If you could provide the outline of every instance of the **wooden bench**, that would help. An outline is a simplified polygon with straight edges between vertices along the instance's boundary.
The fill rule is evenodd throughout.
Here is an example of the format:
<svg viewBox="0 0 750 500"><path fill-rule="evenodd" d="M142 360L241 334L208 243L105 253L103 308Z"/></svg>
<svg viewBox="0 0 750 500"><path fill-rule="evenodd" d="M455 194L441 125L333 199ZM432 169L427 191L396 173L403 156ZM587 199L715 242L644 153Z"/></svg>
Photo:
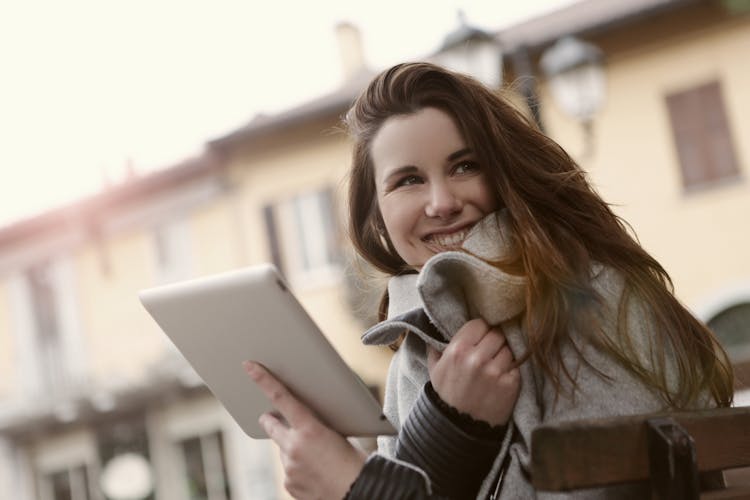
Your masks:
<svg viewBox="0 0 750 500"><path fill-rule="evenodd" d="M750 498L750 486L725 485L721 470L750 466L750 407L741 407L689 412L576 421L552 426L541 426L532 433L532 483L538 491L563 491L624 483L649 481L653 499L725 499Z"/></svg>

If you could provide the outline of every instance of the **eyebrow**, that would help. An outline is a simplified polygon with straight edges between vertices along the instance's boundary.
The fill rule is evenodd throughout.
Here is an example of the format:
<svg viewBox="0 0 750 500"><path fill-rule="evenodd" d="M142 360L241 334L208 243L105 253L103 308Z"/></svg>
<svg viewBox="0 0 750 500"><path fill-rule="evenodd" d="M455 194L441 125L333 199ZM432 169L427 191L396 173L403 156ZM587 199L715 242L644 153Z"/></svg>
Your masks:
<svg viewBox="0 0 750 500"><path fill-rule="evenodd" d="M406 166L399 167L393 170L384 178L384 182L388 183L388 180L396 176L402 175L404 174L418 172L418 168L413 165L404 165ZM461 158L466 156L472 153L471 148L464 148L449 154L446 161L454 161Z"/></svg>
<svg viewBox="0 0 750 500"><path fill-rule="evenodd" d="M472 153L472 149L467 147L457 151L449 155L447 158L448 161L453 161L463 157L471 153Z"/></svg>

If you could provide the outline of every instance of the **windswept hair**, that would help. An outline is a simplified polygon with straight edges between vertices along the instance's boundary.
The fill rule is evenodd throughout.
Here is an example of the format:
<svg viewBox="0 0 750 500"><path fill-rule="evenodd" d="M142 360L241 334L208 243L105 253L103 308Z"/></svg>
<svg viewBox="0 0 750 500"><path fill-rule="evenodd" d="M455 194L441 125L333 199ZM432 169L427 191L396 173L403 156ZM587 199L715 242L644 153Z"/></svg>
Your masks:
<svg viewBox="0 0 750 500"><path fill-rule="evenodd" d="M565 377L576 387L575 375L567 372L562 361L562 346L570 342L570 330L574 327L658 393L670 408L687 408L699 404L703 395L709 394L718 406L730 406L733 390L733 373L725 352L709 329L696 319L674 298L672 282L664 268L640 246L626 225L590 186L582 169L559 145L540 131L530 120L504 99L470 77L427 63L399 64L377 75L348 112L345 121L354 142L349 191L349 232L355 248L372 265L391 276L413 271L397 253L387 236L377 202L370 146L374 137L389 117L413 114L429 106L450 114L486 175L501 205L507 207L514 232L514 254L506 261L496 264L501 268L522 270L528 281L524 322L528 336L528 351L523 359L530 359L548 375L559 393ZM601 301L591 284L591 269L596 262L616 270L624 277L625 289L619 308L615 339L600 334L592 312ZM639 353L628 334L627 313L634 300L651 325L651 353ZM676 369L677 386L667 380L667 359Z"/></svg>

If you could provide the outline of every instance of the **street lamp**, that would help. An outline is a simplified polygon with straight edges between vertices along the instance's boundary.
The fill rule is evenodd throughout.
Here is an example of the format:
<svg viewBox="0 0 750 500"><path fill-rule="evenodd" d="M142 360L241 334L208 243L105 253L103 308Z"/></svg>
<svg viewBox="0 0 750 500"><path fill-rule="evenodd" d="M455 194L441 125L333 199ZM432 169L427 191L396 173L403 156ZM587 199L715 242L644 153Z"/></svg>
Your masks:
<svg viewBox="0 0 750 500"><path fill-rule="evenodd" d="M559 40L541 55L540 65L549 82L553 97L559 107L567 114L581 123L584 129L584 157L590 156L593 151L593 118L603 105L606 93L602 51L595 46L568 35Z"/></svg>
<svg viewBox="0 0 750 500"><path fill-rule="evenodd" d="M472 26L467 22L465 14L459 10L457 14L458 20L458 27L446 35L441 46L435 54L427 59L452 70L471 75L492 88L499 88L502 81L502 54L498 43L492 35L478 28Z"/></svg>

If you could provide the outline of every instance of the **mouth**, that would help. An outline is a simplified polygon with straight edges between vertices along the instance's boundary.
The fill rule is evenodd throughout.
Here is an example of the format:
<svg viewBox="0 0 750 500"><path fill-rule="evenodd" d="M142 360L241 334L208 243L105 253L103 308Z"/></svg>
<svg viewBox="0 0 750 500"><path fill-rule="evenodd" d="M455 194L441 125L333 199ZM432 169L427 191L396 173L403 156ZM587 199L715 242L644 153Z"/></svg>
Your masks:
<svg viewBox="0 0 750 500"><path fill-rule="evenodd" d="M450 232L432 233L421 239L430 249L437 253L439 252L453 250L460 248L473 227L473 223L472 225L465 226L455 231Z"/></svg>

